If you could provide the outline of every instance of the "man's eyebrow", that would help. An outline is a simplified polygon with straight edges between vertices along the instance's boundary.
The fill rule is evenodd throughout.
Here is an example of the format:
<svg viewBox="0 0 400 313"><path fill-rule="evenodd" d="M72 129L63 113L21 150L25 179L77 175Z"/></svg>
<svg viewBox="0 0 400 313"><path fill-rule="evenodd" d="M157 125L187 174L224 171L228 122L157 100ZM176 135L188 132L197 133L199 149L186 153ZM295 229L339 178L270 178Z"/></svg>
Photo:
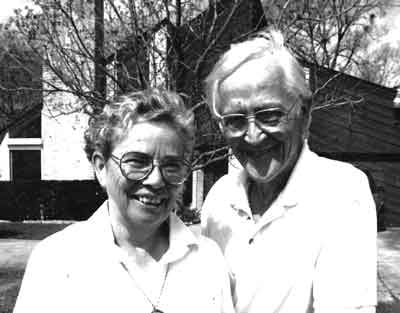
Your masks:
<svg viewBox="0 0 400 313"><path fill-rule="evenodd" d="M278 109L285 110L285 109L282 103L278 101L273 101L275 102L261 102L257 103L254 105L254 109L255 111L267 109Z"/></svg>

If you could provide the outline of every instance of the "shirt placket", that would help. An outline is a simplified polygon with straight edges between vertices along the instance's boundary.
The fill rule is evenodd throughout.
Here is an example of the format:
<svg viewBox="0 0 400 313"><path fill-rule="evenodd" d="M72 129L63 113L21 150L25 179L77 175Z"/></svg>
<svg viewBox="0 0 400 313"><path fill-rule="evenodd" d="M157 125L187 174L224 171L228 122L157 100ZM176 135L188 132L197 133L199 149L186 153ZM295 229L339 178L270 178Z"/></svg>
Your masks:
<svg viewBox="0 0 400 313"><path fill-rule="evenodd" d="M248 242L249 244L253 244L253 243L256 239L262 232L262 230L269 226L272 222L282 217L283 217L286 212L286 210L284 206L278 204L274 204L269 210L264 213L258 222L254 222L254 220L252 219L254 226L252 230L249 234Z"/></svg>

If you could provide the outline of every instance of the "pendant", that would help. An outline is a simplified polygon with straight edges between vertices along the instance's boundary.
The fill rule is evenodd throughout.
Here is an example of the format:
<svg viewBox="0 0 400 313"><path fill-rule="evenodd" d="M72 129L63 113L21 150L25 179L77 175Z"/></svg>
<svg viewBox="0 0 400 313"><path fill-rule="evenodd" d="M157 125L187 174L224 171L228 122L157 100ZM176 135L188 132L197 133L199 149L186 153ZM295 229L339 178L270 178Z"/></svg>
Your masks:
<svg viewBox="0 0 400 313"><path fill-rule="evenodd" d="M164 312L156 308L155 307L151 313L164 313Z"/></svg>

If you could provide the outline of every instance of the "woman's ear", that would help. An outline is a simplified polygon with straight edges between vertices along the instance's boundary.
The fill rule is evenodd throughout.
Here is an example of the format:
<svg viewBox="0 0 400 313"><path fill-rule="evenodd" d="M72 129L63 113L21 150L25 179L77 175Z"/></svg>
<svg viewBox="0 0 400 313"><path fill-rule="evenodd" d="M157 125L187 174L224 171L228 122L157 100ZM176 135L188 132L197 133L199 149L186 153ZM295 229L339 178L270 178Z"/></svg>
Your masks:
<svg viewBox="0 0 400 313"><path fill-rule="evenodd" d="M100 185L105 189L106 187L106 162L103 156L100 152L96 151L95 151L92 156L92 165L95 171L96 177Z"/></svg>

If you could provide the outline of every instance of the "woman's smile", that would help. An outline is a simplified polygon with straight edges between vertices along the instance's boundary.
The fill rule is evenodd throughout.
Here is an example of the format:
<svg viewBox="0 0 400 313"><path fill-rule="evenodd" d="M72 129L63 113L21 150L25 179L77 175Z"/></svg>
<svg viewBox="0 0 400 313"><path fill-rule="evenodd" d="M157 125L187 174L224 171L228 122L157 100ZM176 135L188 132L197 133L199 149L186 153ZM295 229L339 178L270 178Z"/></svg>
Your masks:
<svg viewBox="0 0 400 313"><path fill-rule="evenodd" d="M141 195L133 194L128 197L131 199L133 199L139 202L144 205L151 206L159 206L163 204L167 201L167 198L165 197L161 197L157 195Z"/></svg>

